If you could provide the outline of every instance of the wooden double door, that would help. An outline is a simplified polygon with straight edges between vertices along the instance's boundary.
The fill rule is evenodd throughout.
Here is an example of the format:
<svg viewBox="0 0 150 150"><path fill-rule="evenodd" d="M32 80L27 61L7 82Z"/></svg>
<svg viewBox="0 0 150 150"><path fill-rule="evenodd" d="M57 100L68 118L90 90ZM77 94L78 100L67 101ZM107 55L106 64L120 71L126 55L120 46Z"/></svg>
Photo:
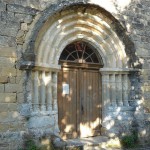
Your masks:
<svg viewBox="0 0 150 150"><path fill-rule="evenodd" d="M80 137L88 137L93 136L100 135L101 119L101 77L98 69L80 68L75 68L63 67L59 73L58 74L58 116L59 126L61 134L62 139L68 139Z"/></svg>

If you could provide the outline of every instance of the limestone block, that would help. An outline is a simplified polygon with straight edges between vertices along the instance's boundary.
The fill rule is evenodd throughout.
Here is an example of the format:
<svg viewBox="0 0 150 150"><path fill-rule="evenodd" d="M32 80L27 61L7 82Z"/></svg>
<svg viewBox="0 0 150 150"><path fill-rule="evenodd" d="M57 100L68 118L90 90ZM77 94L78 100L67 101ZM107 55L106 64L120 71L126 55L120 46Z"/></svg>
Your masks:
<svg viewBox="0 0 150 150"><path fill-rule="evenodd" d="M16 59L14 58L12 58L0 57L0 68L5 67L12 67L12 69L15 65L15 63Z"/></svg>
<svg viewBox="0 0 150 150"><path fill-rule="evenodd" d="M9 130L9 125L11 124L7 123L0 123L0 132L5 132Z"/></svg>
<svg viewBox="0 0 150 150"><path fill-rule="evenodd" d="M145 91L143 95L146 100L150 99L150 92L149 91L147 92Z"/></svg>
<svg viewBox="0 0 150 150"><path fill-rule="evenodd" d="M0 122L8 122L9 120L9 113L7 112L1 112L0 115Z"/></svg>
<svg viewBox="0 0 150 150"><path fill-rule="evenodd" d="M146 100L145 99L143 106L144 104L145 112L150 113L150 99Z"/></svg>
<svg viewBox="0 0 150 150"><path fill-rule="evenodd" d="M0 84L0 93L3 93L4 91L4 84Z"/></svg>
<svg viewBox="0 0 150 150"><path fill-rule="evenodd" d="M23 78L21 76L17 76L16 79L16 84L18 84L22 82L23 84L22 80L23 82Z"/></svg>
<svg viewBox="0 0 150 150"><path fill-rule="evenodd" d="M23 71L17 69L17 75L18 77L22 76Z"/></svg>
<svg viewBox="0 0 150 150"><path fill-rule="evenodd" d="M4 104L0 104L0 112L7 112L8 110L8 104L6 103L7 104L2 103Z"/></svg>
<svg viewBox="0 0 150 150"><path fill-rule="evenodd" d="M143 77L145 75L147 75L145 76L150 75L150 69L142 69L142 73Z"/></svg>
<svg viewBox="0 0 150 150"><path fill-rule="evenodd" d="M5 4L1 2L0 3L0 11L5 11L6 9L6 4Z"/></svg>
<svg viewBox="0 0 150 150"><path fill-rule="evenodd" d="M142 48L144 47L139 47L139 45L135 45L136 47L137 56L138 55L142 56L145 55L143 56L147 55L148 57L149 53L148 49Z"/></svg>
<svg viewBox="0 0 150 150"><path fill-rule="evenodd" d="M28 24L32 22L33 18L31 15L27 15L24 20L24 22Z"/></svg>
<svg viewBox="0 0 150 150"><path fill-rule="evenodd" d="M23 22L24 22L24 20L27 15L26 14L16 13L15 12L15 17L18 21Z"/></svg>
<svg viewBox="0 0 150 150"><path fill-rule="evenodd" d="M9 119L10 123L12 121L18 121L19 120L19 116L20 116L18 112L16 111L12 111L10 112L9 113Z"/></svg>
<svg viewBox="0 0 150 150"><path fill-rule="evenodd" d="M22 92L23 90L23 86L19 84L13 84L9 83L5 85L5 92L11 93L18 92Z"/></svg>
<svg viewBox="0 0 150 150"><path fill-rule="evenodd" d="M27 14L31 15L29 14L34 15L35 15L37 11L38 10L33 9L29 7L24 7L20 5L14 4L8 4L7 6L7 10L11 12L15 12L20 13Z"/></svg>
<svg viewBox="0 0 150 150"><path fill-rule="evenodd" d="M0 93L0 103L15 103L16 101L16 93Z"/></svg>
<svg viewBox="0 0 150 150"><path fill-rule="evenodd" d="M12 131L25 130L25 129L23 126L25 125L17 121L16 122L12 122L9 127L9 130Z"/></svg>
<svg viewBox="0 0 150 150"><path fill-rule="evenodd" d="M17 111L18 109L18 105L15 103L12 103L8 104L8 110L11 111Z"/></svg>
<svg viewBox="0 0 150 150"><path fill-rule="evenodd" d="M9 23L5 23L6 21L1 23L0 26L1 30L0 31L0 35L9 36L10 37L11 36L12 37L16 37L18 30L20 27L21 26L17 23L13 22L13 19L10 23L10 20Z"/></svg>
<svg viewBox="0 0 150 150"><path fill-rule="evenodd" d="M144 81L143 82L143 86L150 86L150 82Z"/></svg>
<svg viewBox="0 0 150 150"><path fill-rule="evenodd" d="M15 84L16 82L16 77L9 77L8 80L9 83Z"/></svg>
<svg viewBox="0 0 150 150"><path fill-rule="evenodd" d="M150 92L150 86L143 86L142 88L142 92L143 91L149 92L148 91Z"/></svg>
<svg viewBox="0 0 150 150"><path fill-rule="evenodd" d="M1 18L4 22L6 19L7 23L9 21L13 21L11 20L15 21L14 14L15 13L4 11L2 12L1 13Z"/></svg>
<svg viewBox="0 0 150 150"><path fill-rule="evenodd" d="M17 102L20 103L24 103L24 94L22 93L17 93Z"/></svg>
<svg viewBox="0 0 150 150"><path fill-rule="evenodd" d="M34 116L36 117L32 117L29 119L28 126L30 128L40 128L47 127L51 127L55 125L55 122L54 117L46 116L40 116L42 117Z"/></svg>
<svg viewBox="0 0 150 150"><path fill-rule="evenodd" d="M3 57L9 57L16 58L17 57L16 54L16 48L14 47L0 47L0 56Z"/></svg>
<svg viewBox="0 0 150 150"><path fill-rule="evenodd" d="M24 31L23 30L19 30L19 32L18 32L16 37L17 39L23 37L24 35Z"/></svg>
<svg viewBox="0 0 150 150"><path fill-rule="evenodd" d="M11 37L2 35L0 35L0 46L8 46L12 47L16 46L15 40L16 41L15 37ZM2 30L1 28L0 32ZM7 31L7 33L8 33L8 32Z"/></svg>
<svg viewBox="0 0 150 150"><path fill-rule="evenodd" d="M17 72L15 68L6 67L4 68L5 67L0 67L0 76L6 76L10 77L18 75L17 74Z"/></svg>
<svg viewBox="0 0 150 150"><path fill-rule="evenodd" d="M8 83L8 77L6 76L0 76L0 83Z"/></svg>
<svg viewBox="0 0 150 150"><path fill-rule="evenodd" d="M22 23L21 26L21 30L23 31L27 31L28 29L27 23Z"/></svg>

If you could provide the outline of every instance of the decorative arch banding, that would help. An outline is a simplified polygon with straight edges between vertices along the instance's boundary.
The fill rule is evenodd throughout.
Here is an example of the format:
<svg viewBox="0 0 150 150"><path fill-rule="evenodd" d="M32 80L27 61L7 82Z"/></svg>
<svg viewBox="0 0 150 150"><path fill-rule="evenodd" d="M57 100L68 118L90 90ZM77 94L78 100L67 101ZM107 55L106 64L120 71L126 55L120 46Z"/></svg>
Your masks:
<svg viewBox="0 0 150 150"><path fill-rule="evenodd" d="M111 57L112 54L114 58L115 58L113 62L114 62L113 68L114 68L118 67L115 65L119 65L118 68L127 67L127 64L125 64L126 60L126 56L124 50L123 45L115 33L110 27L107 22L103 21L99 16L94 16L96 15L85 13L84 15L82 12L78 13L77 14L72 12L73 13L66 16L63 16L50 26L48 30L45 34L41 40L41 44L40 45L38 49L37 47L37 56L36 61L39 63L49 64L53 64L57 66L58 57L55 57L59 51L62 52L61 45L72 38L73 37L77 35L78 36L77 38L84 36L87 38L91 37L91 38L95 39L96 43L102 47L103 47L104 51L106 57ZM110 63L106 63L111 65L107 66L107 67L111 67L112 63L112 62ZM57 58L56 62L55 58ZM108 58L105 60L109 60ZM74 41L69 41L72 42Z"/></svg>

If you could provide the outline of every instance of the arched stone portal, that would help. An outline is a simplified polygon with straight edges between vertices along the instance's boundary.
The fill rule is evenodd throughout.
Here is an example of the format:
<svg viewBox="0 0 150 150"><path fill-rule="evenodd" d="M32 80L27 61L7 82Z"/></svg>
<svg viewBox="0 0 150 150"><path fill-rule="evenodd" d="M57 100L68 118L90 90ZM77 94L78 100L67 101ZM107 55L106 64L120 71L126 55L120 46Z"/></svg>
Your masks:
<svg viewBox="0 0 150 150"><path fill-rule="evenodd" d="M25 51L24 55L29 55L22 62L21 67L27 69L31 70L32 78L32 96L30 100L28 100L31 105L31 116L29 120L29 129L39 129L44 127L46 131L48 129L53 132L58 133L59 132L58 121L57 89L57 79L61 66L59 63L60 56L65 47L71 43L75 41L83 41L93 46L96 50L101 59L103 66L99 71L102 76L102 120L101 124L103 128L103 134L113 133L109 135L114 135L119 133L122 128L118 122L119 118L123 119L130 118L133 120L133 109L129 102L129 92L130 84L128 76L133 69L133 62L132 62L135 57L134 52L130 58L129 53L129 48L134 48L132 44L125 34L123 34L124 31L120 24L116 20L116 19L103 9L99 7L94 5L89 5L81 4L71 6L59 11L52 16L50 16L42 26L38 32L36 36L35 41L32 41L32 45L34 42L34 49L33 53L29 51L29 49ZM118 33L120 28L122 33ZM126 45L130 43L129 47ZM127 129L129 126L127 124Z"/></svg>

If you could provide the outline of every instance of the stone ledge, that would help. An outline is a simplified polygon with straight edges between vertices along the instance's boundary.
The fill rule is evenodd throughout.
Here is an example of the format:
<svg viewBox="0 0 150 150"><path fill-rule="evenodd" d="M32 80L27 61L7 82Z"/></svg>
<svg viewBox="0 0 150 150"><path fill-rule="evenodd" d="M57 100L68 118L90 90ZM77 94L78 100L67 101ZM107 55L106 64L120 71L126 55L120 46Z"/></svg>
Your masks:
<svg viewBox="0 0 150 150"><path fill-rule="evenodd" d="M56 111L36 111L38 112L33 112L29 115L31 116L34 117L32 116L37 116L50 115L55 115L59 113Z"/></svg>
<svg viewBox="0 0 150 150"><path fill-rule="evenodd" d="M36 117L31 117L28 122L28 125L29 129L40 128L47 127L51 127L55 125L55 121L53 117L48 116L44 116L40 117L34 116Z"/></svg>
<svg viewBox="0 0 150 150"><path fill-rule="evenodd" d="M22 70L30 70L31 68L31 70L46 71L54 71L55 72L60 70L61 68L61 66L59 65L54 65L56 64L52 65L54 64L51 65L42 63L38 63L30 61L23 61L25 62L21 62L20 66L19 64L19 69Z"/></svg>
<svg viewBox="0 0 150 150"><path fill-rule="evenodd" d="M122 112L126 111L124 112L129 111L135 111L137 109L135 107L129 106L120 106L116 107L112 106L109 106L108 109L109 112Z"/></svg>
<svg viewBox="0 0 150 150"><path fill-rule="evenodd" d="M100 68L100 70L99 71L103 74L116 74L114 73L120 74L118 73L123 74L129 74L131 72L137 72L142 71L140 69L128 68Z"/></svg>

